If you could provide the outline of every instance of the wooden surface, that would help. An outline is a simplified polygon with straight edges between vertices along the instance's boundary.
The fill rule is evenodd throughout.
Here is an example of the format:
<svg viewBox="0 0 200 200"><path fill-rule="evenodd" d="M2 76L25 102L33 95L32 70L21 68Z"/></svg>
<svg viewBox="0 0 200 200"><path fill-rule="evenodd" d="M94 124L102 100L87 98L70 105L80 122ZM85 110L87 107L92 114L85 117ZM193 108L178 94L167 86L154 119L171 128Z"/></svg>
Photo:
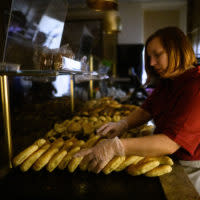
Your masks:
<svg viewBox="0 0 200 200"><path fill-rule="evenodd" d="M167 200L200 200L200 196L198 194L196 190L190 181L182 166L177 163L175 163L174 167L173 165L173 170L171 173L160 176L160 181L164 191Z"/></svg>

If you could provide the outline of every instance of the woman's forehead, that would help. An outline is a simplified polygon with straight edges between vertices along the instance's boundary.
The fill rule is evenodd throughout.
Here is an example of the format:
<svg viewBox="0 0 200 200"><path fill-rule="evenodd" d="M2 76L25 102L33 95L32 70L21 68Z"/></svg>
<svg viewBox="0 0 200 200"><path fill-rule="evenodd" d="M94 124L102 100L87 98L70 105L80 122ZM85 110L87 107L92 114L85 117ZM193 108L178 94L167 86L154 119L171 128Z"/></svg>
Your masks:
<svg viewBox="0 0 200 200"><path fill-rule="evenodd" d="M160 38L156 37L154 38L148 43L147 48L147 52L157 51L158 50L162 50L163 48L163 46L161 42Z"/></svg>

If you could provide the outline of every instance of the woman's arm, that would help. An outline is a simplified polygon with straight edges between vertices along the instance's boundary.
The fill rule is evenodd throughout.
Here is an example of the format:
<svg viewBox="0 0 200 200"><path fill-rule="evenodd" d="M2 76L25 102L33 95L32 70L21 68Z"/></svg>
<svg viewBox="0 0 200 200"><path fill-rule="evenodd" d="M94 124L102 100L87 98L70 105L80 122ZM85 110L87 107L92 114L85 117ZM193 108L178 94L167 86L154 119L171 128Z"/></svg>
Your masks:
<svg viewBox="0 0 200 200"><path fill-rule="evenodd" d="M135 138L131 138L121 139L121 141L124 147L125 153L127 155L149 156L159 156L172 154L180 148L180 145L179 145L172 140L167 136L163 134L158 134L154 135Z"/></svg>
<svg viewBox="0 0 200 200"><path fill-rule="evenodd" d="M146 123L153 118L151 116L150 114L151 113L149 113L143 109L139 107L133 111L130 115L125 118L126 121L128 125L128 129L134 128L138 126L142 125Z"/></svg>

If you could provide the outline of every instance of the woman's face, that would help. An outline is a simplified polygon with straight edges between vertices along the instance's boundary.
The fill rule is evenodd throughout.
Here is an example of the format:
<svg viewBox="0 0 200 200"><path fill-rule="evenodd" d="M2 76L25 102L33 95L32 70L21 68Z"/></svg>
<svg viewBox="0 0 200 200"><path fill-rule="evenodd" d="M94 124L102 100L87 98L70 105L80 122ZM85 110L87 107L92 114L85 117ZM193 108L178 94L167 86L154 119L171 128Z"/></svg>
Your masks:
<svg viewBox="0 0 200 200"><path fill-rule="evenodd" d="M156 72L162 77L163 77L167 69L168 65L168 56L161 43L159 38L157 37L156 37L149 42L147 46L147 53L149 57L150 63L150 67L153 67Z"/></svg>

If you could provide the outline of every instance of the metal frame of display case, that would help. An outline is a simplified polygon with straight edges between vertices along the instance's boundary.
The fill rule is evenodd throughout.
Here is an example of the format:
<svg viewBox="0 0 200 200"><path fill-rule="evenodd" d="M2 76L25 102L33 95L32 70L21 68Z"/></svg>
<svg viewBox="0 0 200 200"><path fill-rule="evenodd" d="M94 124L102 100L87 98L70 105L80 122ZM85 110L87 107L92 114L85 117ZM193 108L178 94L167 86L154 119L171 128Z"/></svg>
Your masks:
<svg viewBox="0 0 200 200"><path fill-rule="evenodd" d="M87 80L83 80L89 82L90 98L93 98L93 80L103 80L97 73L93 74L93 56L90 56L89 61L89 72L83 72L80 70L75 71L66 69L52 70L56 68L48 68L43 69L38 65L37 67L35 66L29 70L29 67L32 67L32 65L28 66L26 62L23 63L20 58L15 60L9 60L13 55L9 53L8 48L10 40L11 39L15 38L15 42L20 39L21 43L29 41L30 47L34 49L35 45L43 45L36 43L32 43L30 39L22 37L23 34L16 32L19 34L13 33L9 36L9 29L13 24L14 19L18 19L14 14L13 16L13 11L19 11L23 15L22 9L20 9L25 2L21 1L13 0L11 5L10 14L8 22L8 28L6 36L5 47L3 53L3 62L5 63L0 63L0 81L1 87L2 109L3 121L4 125L6 142L8 155L8 164L9 168L12 168L12 157L13 153L12 140L12 135L10 106L9 91L9 86L8 77L13 76L46 77L52 77L60 75L70 75L70 96L71 110L73 113L75 108L74 97L74 92L75 76L80 75L87 76ZM49 0L43 2L39 1L40 9L38 9L34 16L35 23L38 23L37 19L41 18L44 15L63 22L65 21L68 7L68 2L64 0L60 1L60 7L55 6L53 5L57 5L57 1L47 1ZM14 55L19 53L23 56L23 60L29 56L25 55L19 51L15 49ZM28 1L29 10L32 8L30 2ZM19 28L26 28L18 24ZM14 62L20 64L11 64ZM18 44L17 42L13 46ZM53 31L52 27L50 30ZM22 67L20 70L20 65Z"/></svg>
<svg viewBox="0 0 200 200"><path fill-rule="evenodd" d="M12 168L12 161L11 163L12 155L12 143L11 130L11 126L10 109L9 94L8 83L8 79L7 75L1 75L0 77L1 89L2 107L3 117L5 132L6 141L8 149L8 158L9 164L8 162L9 168Z"/></svg>
<svg viewBox="0 0 200 200"><path fill-rule="evenodd" d="M90 98L93 98L93 80L89 80L90 96ZM89 65L90 69L89 67L90 72L93 72L93 67L94 69L93 62L93 56L90 56L89 63Z"/></svg>
<svg viewBox="0 0 200 200"><path fill-rule="evenodd" d="M3 119L4 124L6 141L7 145L9 168L12 168L12 153L13 155L12 148L12 142L11 123L10 110L9 91L8 76L49 76L66 75L70 75L70 94L71 108L71 112L74 112L75 105L74 102L74 90L75 78L73 78L77 75L89 75L90 78L89 81L90 98L93 98L93 80L102 80L97 73L94 76L93 71L93 58L94 57L90 56L90 72L85 73L78 71L71 71L63 70L59 71L53 70L18 70L14 71L13 69L9 71L9 68L1 69L0 74L1 94L2 101Z"/></svg>
<svg viewBox="0 0 200 200"><path fill-rule="evenodd" d="M11 125L10 106L9 93L9 89L8 76L49 76L66 75L70 75L70 88L71 110L73 113L74 109L74 77L77 72L62 71L44 70L25 70L21 71L21 70L14 71L9 71L8 69L0 71L0 80L1 88L2 108L3 120L5 132L5 137L7 145L8 157L8 162L9 168L12 168L12 153L13 155L12 146L12 140Z"/></svg>

